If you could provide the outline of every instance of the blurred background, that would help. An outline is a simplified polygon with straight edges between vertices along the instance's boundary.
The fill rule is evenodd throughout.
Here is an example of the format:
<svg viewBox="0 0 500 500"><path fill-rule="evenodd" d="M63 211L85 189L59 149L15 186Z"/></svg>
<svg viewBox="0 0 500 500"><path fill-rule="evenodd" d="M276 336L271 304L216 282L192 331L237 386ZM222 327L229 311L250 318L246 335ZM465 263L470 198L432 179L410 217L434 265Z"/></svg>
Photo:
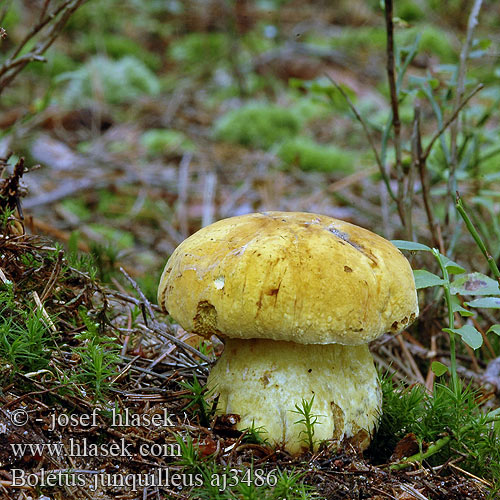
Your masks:
<svg viewBox="0 0 500 500"><path fill-rule="evenodd" d="M30 171L24 178L29 193L22 201L27 231L47 235L73 251L91 252L102 281L122 280L118 267L122 264L153 301L161 269L172 250L191 233L215 220L254 211L279 210L319 212L369 228L387 238L415 239L484 269L461 224L448 213L450 166L459 189L496 258L500 255L499 191L500 13L497 1L484 2L467 54L462 90L460 86L460 54L467 35L467 19L473 3L462 0L399 0L394 4L395 58L401 128L399 166L394 151L390 94L386 69L386 31L383 9L378 1L230 0L107 0L82 2L34 0L2 2L0 61L33 53L50 35L51 25L39 26L50 9L76 7L59 35L44 54L28 63L9 85L0 79L0 158L9 156L7 173L21 155ZM464 99L480 82L486 86L469 101L456 121L455 152L448 131L436 140L426 162L425 177L421 177L413 159L416 108L419 114L419 135L424 149L457 107L457 94ZM379 156L377 160L363 127L348 101L356 108ZM432 224L421 194L424 189L432 212ZM403 220L411 211L411 221Z"/></svg>

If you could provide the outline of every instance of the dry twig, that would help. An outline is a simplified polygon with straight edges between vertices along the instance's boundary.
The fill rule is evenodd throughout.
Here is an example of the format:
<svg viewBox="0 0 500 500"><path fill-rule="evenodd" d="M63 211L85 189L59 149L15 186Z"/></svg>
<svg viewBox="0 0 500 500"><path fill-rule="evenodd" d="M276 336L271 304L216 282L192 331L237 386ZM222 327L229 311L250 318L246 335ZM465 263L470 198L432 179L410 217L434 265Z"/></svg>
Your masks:
<svg viewBox="0 0 500 500"><path fill-rule="evenodd" d="M458 109L463 97L465 90L465 80L467 59L472 45L473 35L478 22L478 18L482 3L482 0L475 0L475 1L468 19L466 39L461 50L458 71L456 92L455 99L455 109ZM451 159L449 167L448 192L450 199L450 207L449 209L450 223L453 222L451 218L455 211L454 201L457 188L455 172L457 163L457 153L458 121L455 116L450 129L450 145Z"/></svg>
<svg viewBox="0 0 500 500"><path fill-rule="evenodd" d="M433 243L433 246L439 248L440 252L444 254L444 244L442 240L440 225L435 220L433 211L431 207L429 178L427 173L426 160L423 153L420 126L420 107L418 103L415 109L415 125L414 136L412 139L412 151L414 154L413 161L417 170L418 170L421 183L422 195L424 206Z"/></svg>
<svg viewBox="0 0 500 500"><path fill-rule="evenodd" d="M16 47L13 52L4 62L0 68L0 94L10 85L19 73L32 61L45 61L43 55L59 35L67 23L72 14L82 5L88 0L67 0L50 12L46 14L49 2L45 2L42 9L39 22L32 26L24 38ZM47 28L47 31L37 42L32 50L21 56L22 50Z"/></svg>
<svg viewBox="0 0 500 500"><path fill-rule="evenodd" d="M390 92L392 116L392 124L394 132L394 142L398 188L396 201L398 209L403 225L406 225L406 220L404 206L404 201L406 197L404 182L404 175L402 163L401 142L401 124L399 116L399 101L397 92L395 71L394 54L394 45L393 4L392 0L385 0L385 18L387 38L387 70Z"/></svg>
<svg viewBox="0 0 500 500"><path fill-rule="evenodd" d="M340 93L349 106L356 118L362 126L371 148L373 152L383 180L390 196L395 202L397 199L391 187L388 174L384 165L383 164L373 138L364 119L360 114L347 94L339 84L329 76L328 77L331 82Z"/></svg>

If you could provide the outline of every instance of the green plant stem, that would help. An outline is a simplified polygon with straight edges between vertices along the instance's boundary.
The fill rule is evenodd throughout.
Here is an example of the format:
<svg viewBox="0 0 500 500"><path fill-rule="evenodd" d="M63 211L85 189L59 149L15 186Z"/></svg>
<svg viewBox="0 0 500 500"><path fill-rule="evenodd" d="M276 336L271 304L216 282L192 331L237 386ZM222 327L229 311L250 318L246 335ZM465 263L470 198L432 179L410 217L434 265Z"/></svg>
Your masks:
<svg viewBox="0 0 500 500"><path fill-rule="evenodd" d="M451 441L451 436L445 436L432 444L428 448L426 452L420 452L397 463L390 466L389 469L396 471L402 470L412 465L412 464L420 462L430 457L438 452Z"/></svg>
<svg viewBox="0 0 500 500"><path fill-rule="evenodd" d="M431 444L425 452L420 452L397 463L389 466L389 469L397 471L404 469L414 464L422 461L430 457L438 452L452 440L452 436L448 435ZM462 434L473 428L475 426L475 422L465 425L461 430ZM485 424L496 422L500 421L500 417L494 416L486 419Z"/></svg>
<svg viewBox="0 0 500 500"><path fill-rule="evenodd" d="M448 312L449 329L454 329L454 315L450 289L450 283L448 271L441 258L440 252L436 249L432 249L432 252L438 263L442 272L445 283L443 285ZM456 394L459 389L456 365L456 340L455 333L451 332L449 333L450 339L450 368L452 383L452 388Z"/></svg>
<svg viewBox="0 0 500 500"><path fill-rule="evenodd" d="M304 418L293 423L298 424L303 424L305 427L305 431L301 431L301 434L306 434L306 439L304 439L308 446L311 452L313 452L315 443L314 438L315 431L314 427L318 422L318 418L320 415L312 414L312 408L315 396L313 395L310 401L308 401L302 398L301 407L296 403L295 406L296 410L290 410L294 413L301 414Z"/></svg>
<svg viewBox="0 0 500 500"><path fill-rule="evenodd" d="M464 221L470 233L481 251L485 257L492 273L495 278L500 283L500 271L496 263L494 258L487 249L485 244L469 217L464 208L462 200L457 191L456 198L456 206L457 210Z"/></svg>

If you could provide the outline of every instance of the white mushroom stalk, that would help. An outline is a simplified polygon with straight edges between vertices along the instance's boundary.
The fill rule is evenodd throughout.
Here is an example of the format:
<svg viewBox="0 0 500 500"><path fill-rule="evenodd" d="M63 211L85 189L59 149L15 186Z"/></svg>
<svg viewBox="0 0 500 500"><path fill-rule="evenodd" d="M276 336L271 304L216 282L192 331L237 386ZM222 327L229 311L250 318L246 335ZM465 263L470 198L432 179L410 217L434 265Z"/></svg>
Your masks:
<svg viewBox="0 0 500 500"><path fill-rule="evenodd" d="M345 438L354 437L357 445L362 449L366 448L381 412L381 392L372 357L366 344L358 346L345 346L338 344L321 345L315 344L303 345L291 342L256 339L227 339L224 351L211 373L207 384L219 394L217 410L222 413L240 415L239 428L262 428L262 438L277 446L284 445L290 453L296 454L309 449L304 423L300 423L301 415L296 413L296 403L301 407L302 400L309 402L314 398L312 413L318 417L314 427L314 450L324 441L337 444Z"/></svg>
<svg viewBox="0 0 500 500"><path fill-rule="evenodd" d="M320 415L315 426L316 447L321 440L340 441L345 437L366 436L358 439L361 449L367 446L381 410L381 395L377 376L367 344L385 332L398 333L412 322L419 311L412 269L402 253L388 241L363 228L329 217L315 214L287 212L266 212L224 219L204 228L187 239L174 251L163 272L158 291L158 302L185 330L207 337L217 335L226 340L225 350L209 378L208 384L219 393L218 412L240 414L239 429L263 426L270 442L283 446L292 453L300 453L304 446L302 427L294 423L301 418L294 413L295 406L314 398L313 414Z"/></svg>

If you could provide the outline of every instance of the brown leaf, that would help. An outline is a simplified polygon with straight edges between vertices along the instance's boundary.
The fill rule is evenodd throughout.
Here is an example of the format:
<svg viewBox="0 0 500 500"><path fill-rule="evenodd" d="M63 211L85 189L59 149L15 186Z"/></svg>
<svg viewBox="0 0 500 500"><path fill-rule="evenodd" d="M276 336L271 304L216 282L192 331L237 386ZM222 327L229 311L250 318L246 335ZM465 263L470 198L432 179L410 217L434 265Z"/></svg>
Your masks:
<svg viewBox="0 0 500 500"><path fill-rule="evenodd" d="M409 433L398 442L390 459L391 462L395 462L399 461L404 458L412 456L420 451L419 444L415 434L413 433ZM426 447L424 445L424 450Z"/></svg>
<svg viewBox="0 0 500 500"><path fill-rule="evenodd" d="M201 456L206 456L213 455L218 450L217 442L209 437L196 441L195 439L194 443L198 448L199 452Z"/></svg>

